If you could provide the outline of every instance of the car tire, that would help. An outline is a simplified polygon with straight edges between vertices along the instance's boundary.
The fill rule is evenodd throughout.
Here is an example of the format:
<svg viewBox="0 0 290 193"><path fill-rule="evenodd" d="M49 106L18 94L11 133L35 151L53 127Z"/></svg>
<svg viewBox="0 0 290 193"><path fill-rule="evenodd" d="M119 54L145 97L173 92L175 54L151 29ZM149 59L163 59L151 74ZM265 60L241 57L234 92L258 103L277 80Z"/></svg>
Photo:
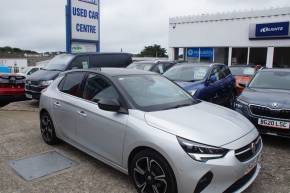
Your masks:
<svg viewBox="0 0 290 193"><path fill-rule="evenodd" d="M42 112L40 116L40 124L41 134L43 139L47 144L52 145L58 144L60 140L56 137L54 125L52 120L50 116L47 112Z"/></svg>
<svg viewBox="0 0 290 193"><path fill-rule="evenodd" d="M7 101L7 103L5 102L0 102L0 108L5 106L9 104Z"/></svg>
<svg viewBox="0 0 290 193"><path fill-rule="evenodd" d="M158 153L154 151L150 150L145 150L136 154L133 158L129 167L130 176L132 181L136 188L138 193L153 193L157 192L162 193L177 193L177 189L176 180L173 172L170 166L166 160Z"/></svg>

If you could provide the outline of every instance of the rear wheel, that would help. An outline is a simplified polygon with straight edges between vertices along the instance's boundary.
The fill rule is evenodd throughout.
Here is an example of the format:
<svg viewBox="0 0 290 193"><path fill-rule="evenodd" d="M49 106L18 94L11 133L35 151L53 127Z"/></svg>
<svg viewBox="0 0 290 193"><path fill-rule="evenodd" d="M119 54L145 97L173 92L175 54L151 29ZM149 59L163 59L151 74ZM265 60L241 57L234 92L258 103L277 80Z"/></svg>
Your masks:
<svg viewBox="0 0 290 193"><path fill-rule="evenodd" d="M46 143L50 145L54 145L58 143L59 143L59 139L56 137L55 130L53 123L51 119L51 118L47 112L42 112L40 118L40 124L41 134L43 139Z"/></svg>
<svg viewBox="0 0 290 193"><path fill-rule="evenodd" d="M152 151L145 150L140 152L136 154L131 162L130 167L130 175L133 182L138 192L139 193L176 193L177 189L175 177L173 172L170 166L164 158L156 152Z"/></svg>

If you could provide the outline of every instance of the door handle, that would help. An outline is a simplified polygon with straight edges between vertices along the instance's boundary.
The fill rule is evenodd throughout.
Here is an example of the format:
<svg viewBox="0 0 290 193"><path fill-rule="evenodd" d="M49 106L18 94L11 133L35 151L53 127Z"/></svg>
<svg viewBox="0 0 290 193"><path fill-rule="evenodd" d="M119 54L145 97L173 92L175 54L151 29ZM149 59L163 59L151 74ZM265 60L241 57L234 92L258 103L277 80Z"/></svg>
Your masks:
<svg viewBox="0 0 290 193"><path fill-rule="evenodd" d="M87 117L87 114L83 111L78 111L78 114L84 117Z"/></svg>
<svg viewBox="0 0 290 193"><path fill-rule="evenodd" d="M61 104L58 102L54 102L54 105L58 107L61 107Z"/></svg>

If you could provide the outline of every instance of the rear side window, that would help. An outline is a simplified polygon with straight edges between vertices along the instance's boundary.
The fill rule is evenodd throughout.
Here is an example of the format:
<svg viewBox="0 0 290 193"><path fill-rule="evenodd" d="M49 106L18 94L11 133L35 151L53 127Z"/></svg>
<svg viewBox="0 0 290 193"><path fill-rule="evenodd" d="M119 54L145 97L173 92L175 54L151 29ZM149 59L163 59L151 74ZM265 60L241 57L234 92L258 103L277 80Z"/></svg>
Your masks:
<svg viewBox="0 0 290 193"><path fill-rule="evenodd" d="M84 78L85 74L84 72L75 72L73 73L67 74L62 82L61 81L62 86L61 91L65 93L70 94L70 95L79 97L81 96L81 92L80 90L82 82Z"/></svg>
<svg viewBox="0 0 290 193"><path fill-rule="evenodd" d="M100 76L96 74L90 74L87 79L85 85L83 93L83 98L90 101L97 102L101 99L114 99L118 100L119 98L118 92L116 90L112 84L107 80Z"/></svg>
<svg viewBox="0 0 290 193"><path fill-rule="evenodd" d="M72 63L70 65L68 70L77 69L88 69L89 67L89 56L80 56L78 57L72 61Z"/></svg>

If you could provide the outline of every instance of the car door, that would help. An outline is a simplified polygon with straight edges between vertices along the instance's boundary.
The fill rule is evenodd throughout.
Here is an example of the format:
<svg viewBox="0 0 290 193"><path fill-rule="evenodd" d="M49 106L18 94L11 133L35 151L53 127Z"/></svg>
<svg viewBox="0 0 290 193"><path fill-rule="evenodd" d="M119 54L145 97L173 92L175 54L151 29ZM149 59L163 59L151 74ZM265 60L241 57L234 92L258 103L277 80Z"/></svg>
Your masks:
<svg viewBox="0 0 290 193"><path fill-rule="evenodd" d="M217 67L213 67L213 69L212 69L209 77L206 84L208 85L203 89L203 93L204 99L202 99L213 103L219 104L220 102L220 85L219 74L219 70Z"/></svg>
<svg viewBox="0 0 290 193"><path fill-rule="evenodd" d="M226 105L232 96L234 89L235 80L234 79L231 75L229 68L227 66L223 65L224 66L220 66L221 81L221 103Z"/></svg>
<svg viewBox="0 0 290 193"><path fill-rule="evenodd" d="M80 94L80 90L82 82L85 76L85 72L74 72L66 75L59 85L59 91L57 94L58 97L52 98L52 106L55 123L54 123L57 128L56 130L61 132L60 134L66 138L76 141L76 135L78 112L78 104Z"/></svg>
<svg viewBox="0 0 290 193"><path fill-rule="evenodd" d="M122 161L123 143L127 127L126 125L128 117L128 115L115 112L111 112L105 111L100 109L97 104L100 99L111 99L120 100L119 94L111 82L107 79L100 75L91 72L88 76L86 81L84 85L83 94L83 100L79 104L80 108L78 109L79 113L79 119L77 129L77 138L79 143L88 149L109 160L121 165Z"/></svg>

